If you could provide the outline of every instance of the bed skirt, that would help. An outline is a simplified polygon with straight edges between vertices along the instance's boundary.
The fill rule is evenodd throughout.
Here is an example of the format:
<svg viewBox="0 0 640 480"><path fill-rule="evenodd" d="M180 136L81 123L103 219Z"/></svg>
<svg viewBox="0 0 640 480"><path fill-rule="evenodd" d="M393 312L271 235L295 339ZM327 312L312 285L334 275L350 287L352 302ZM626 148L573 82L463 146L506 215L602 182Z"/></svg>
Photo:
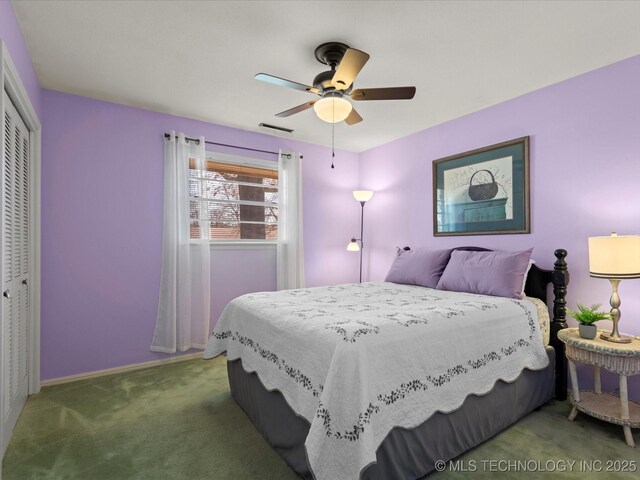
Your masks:
<svg viewBox="0 0 640 480"><path fill-rule="evenodd" d="M550 361L547 368L537 371L525 370L517 380L511 383L497 382L493 390L484 396L469 396L458 410L445 414L438 412L420 425L412 429L395 428L389 433L376 452L377 461L366 467L361 473L361 480L407 479L414 480L434 470L436 461L452 459L492 437L535 409L553 398L555 391L555 350L547 346L546 351ZM245 371L240 360L228 361L227 367L232 397L244 411L267 441L301 478L312 478L307 461L304 445L310 426L307 420L295 414L279 391L267 391L256 374Z"/></svg>

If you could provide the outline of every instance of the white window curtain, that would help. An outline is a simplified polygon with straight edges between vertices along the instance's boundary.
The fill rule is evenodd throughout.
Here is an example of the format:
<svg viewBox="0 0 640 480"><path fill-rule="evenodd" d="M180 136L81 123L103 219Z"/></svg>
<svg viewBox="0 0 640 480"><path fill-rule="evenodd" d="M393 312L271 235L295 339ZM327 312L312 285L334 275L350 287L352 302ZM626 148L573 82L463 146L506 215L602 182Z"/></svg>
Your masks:
<svg viewBox="0 0 640 480"><path fill-rule="evenodd" d="M203 136L197 141L187 140L181 132L177 137L172 131L169 138L164 140L164 211L162 269L156 325L151 350L156 352L173 353L194 348L203 349L209 333L210 309L210 268L208 228L200 228L201 241L190 239L189 160L195 161L196 168L204 170L205 156L205 145Z"/></svg>
<svg viewBox="0 0 640 480"><path fill-rule="evenodd" d="M302 171L300 153L286 152L280 150L278 163L279 201L279 217L277 252L277 290L301 288L305 288L303 238Z"/></svg>

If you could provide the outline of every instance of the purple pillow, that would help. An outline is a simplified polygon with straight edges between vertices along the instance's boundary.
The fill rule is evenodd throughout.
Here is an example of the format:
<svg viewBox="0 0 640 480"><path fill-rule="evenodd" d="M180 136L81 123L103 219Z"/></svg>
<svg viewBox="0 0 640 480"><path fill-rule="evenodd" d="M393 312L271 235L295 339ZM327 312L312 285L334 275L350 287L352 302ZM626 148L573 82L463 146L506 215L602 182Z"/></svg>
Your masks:
<svg viewBox="0 0 640 480"><path fill-rule="evenodd" d="M416 249L407 251L399 250L397 255L384 281L402 284L417 285L432 288L436 288L439 279L445 269L451 253L451 249L439 250Z"/></svg>
<svg viewBox="0 0 640 480"><path fill-rule="evenodd" d="M520 299L522 295L522 286L533 248L522 251L517 252L495 251L471 251L455 250L451 253L451 257L437 285L438 289L496 296Z"/></svg>

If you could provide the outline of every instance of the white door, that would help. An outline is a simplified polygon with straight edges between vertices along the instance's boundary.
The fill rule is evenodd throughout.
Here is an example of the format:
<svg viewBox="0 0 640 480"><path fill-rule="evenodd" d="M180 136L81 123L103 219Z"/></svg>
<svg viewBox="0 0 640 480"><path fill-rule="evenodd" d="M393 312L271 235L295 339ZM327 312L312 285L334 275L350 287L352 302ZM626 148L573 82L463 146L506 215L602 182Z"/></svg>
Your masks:
<svg viewBox="0 0 640 480"><path fill-rule="evenodd" d="M2 285L2 308L1 312L2 328L2 346L3 356L1 364L2 415L2 453L4 453L13 429L27 398L28 392L29 280L28 276L29 248L29 165L30 155L29 132L6 92L3 92L5 108L3 130L3 165L2 186L1 234L2 254L0 258Z"/></svg>

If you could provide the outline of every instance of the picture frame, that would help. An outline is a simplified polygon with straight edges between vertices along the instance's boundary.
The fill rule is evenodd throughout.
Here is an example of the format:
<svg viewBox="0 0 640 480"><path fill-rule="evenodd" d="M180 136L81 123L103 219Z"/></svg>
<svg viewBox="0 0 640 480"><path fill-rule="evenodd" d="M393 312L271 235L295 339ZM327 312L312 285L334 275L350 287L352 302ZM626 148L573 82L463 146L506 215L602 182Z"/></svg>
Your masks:
<svg viewBox="0 0 640 480"><path fill-rule="evenodd" d="M450 156L433 161L433 236L485 235L498 234L530 234L529 145L529 136L516 139Z"/></svg>

